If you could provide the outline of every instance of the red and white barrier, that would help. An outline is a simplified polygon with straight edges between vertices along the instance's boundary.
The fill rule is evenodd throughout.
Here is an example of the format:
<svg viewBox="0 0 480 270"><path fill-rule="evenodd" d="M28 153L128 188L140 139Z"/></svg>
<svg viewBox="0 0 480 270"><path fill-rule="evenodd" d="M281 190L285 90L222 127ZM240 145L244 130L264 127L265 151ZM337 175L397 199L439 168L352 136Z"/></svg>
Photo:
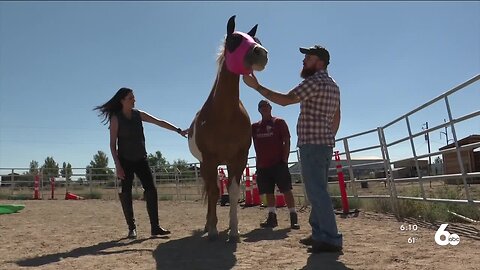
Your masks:
<svg viewBox="0 0 480 270"><path fill-rule="evenodd" d="M223 169L224 168L219 168L218 173L218 178L220 190L220 204L221 206L225 206L229 201L228 186L228 178L227 178Z"/></svg>
<svg viewBox="0 0 480 270"><path fill-rule="evenodd" d="M259 191L256 179L256 175L255 173L252 177L252 187L253 185L252 194L253 204L256 205L261 205L261 201L259 193Z"/></svg>
<svg viewBox="0 0 480 270"><path fill-rule="evenodd" d="M39 187L40 185L40 176L37 174L36 173L34 180L34 199L40 199Z"/></svg>
<svg viewBox="0 0 480 270"><path fill-rule="evenodd" d="M337 164L336 166L337 170L338 179L341 196L343 212L345 214L349 213L349 206L344 179L344 175L342 170L342 166L340 162L340 160L339 151L335 151L335 160Z"/></svg>
<svg viewBox="0 0 480 270"><path fill-rule="evenodd" d="M250 171L248 165L245 169L245 205L246 207L259 205L261 204L258 188L256 184L256 174L251 180Z"/></svg>

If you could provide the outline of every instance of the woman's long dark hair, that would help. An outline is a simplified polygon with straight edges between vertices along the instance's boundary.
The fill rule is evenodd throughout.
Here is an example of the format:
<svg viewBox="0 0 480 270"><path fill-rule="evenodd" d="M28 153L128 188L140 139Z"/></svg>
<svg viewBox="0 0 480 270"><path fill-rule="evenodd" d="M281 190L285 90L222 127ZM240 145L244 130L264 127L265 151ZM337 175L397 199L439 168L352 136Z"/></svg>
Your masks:
<svg viewBox="0 0 480 270"><path fill-rule="evenodd" d="M113 114L114 114L121 111L122 107L121 100L126 97L129 93L133 92L133 90L129 88L120 88L117 92L109 101L102 105L98 106L95 107L94 110L98 110L100 112L98 116L103 118L102 123L107 124L110 120Z"/></svg>

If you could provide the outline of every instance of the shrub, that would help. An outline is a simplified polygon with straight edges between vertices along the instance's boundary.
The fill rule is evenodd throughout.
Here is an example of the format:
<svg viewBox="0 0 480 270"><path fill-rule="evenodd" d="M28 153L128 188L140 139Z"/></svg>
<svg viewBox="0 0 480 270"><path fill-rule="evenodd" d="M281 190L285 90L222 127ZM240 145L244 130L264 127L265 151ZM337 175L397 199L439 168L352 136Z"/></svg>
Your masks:
<svg viewBox="0 0 480 270"><path fill-rule="evenodd" d="M173 195L159 195L159 200L162 201L169 201L173 200Z"/></svg>
<svg viewBox="0 0 480 270"><path fill-rule="evenodd" d="M16 195L8 195L6 199L9 200L33 200L33 199L32 195L18 194Z"/></svg>
<svg viewBox="0 0 480 270"><path fill-rule="evenodd" d="M102 197L102 193L96 190L92 190L92 191L82 196L83 197L86 199L101 199Z"/></svg>

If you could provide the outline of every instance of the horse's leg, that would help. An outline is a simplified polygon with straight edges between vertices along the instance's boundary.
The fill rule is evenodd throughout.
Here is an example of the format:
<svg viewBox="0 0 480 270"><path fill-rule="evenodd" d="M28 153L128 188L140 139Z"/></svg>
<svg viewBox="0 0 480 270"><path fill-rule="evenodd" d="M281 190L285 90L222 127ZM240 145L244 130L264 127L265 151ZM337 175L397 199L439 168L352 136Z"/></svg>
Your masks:
<svg viewBox="0 0 480 270"><path fill-rule="evenodd" d="M218 238L217 223L218 221L216 213L216 208L219 197L219 190L217 184L217 168L216 164L207 162L203 162L201 169L202 171L202 176L204 179L206 190L207 195L208 205L207 215L205 228L208 232L208 236L209 240L214 240Z"/></svg>
<svg viewBox="0 0 480 270"><path fill-rule="evenodd" d="M230 207L229 217L230 217L229 223L230 229L228 242L232 242L239 243L240 239L238 225L238 216L237 212L238 206L238 201L240 194L240 180L244 169L246 164L246 157L244 161L242 157L242 161L238 161L234 164L229 165L227 169L229 173L229 187L228 187Z"/></svg>

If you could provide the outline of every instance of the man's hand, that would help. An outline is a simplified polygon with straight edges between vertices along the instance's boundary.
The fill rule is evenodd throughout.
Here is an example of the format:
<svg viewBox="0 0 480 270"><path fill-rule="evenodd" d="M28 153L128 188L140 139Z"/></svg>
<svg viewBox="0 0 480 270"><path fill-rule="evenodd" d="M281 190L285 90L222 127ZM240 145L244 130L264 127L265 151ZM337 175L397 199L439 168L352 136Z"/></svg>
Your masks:
<svg viewBox="0 0 480 270"><path fill-rule="evenodd" d="M253 73L249 75L244 75L243 78L244 83L248 86L258 91L258 89L260 85L257 79Z"/></svg>

